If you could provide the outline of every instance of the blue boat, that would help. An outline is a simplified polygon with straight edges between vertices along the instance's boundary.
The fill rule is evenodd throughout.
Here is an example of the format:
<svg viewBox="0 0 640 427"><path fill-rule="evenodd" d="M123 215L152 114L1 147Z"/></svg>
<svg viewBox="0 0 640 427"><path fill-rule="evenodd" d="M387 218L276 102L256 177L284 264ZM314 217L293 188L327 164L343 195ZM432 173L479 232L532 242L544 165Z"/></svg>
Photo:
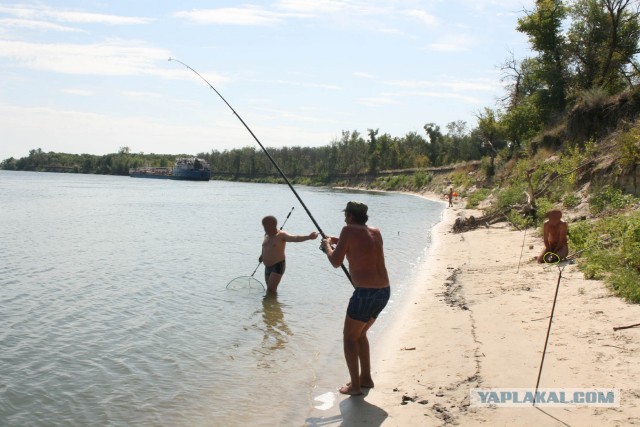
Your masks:
<svg viewBox="0 0 640 427"><path fill-rule="evenodd" d="M211 171L209 165L204 159L200 159L196 157L177 158L173 168L161 167L151 167L131 168L129 171L130 177L143 178L165 179L199 181L209 181L211 178Z"/></svg>

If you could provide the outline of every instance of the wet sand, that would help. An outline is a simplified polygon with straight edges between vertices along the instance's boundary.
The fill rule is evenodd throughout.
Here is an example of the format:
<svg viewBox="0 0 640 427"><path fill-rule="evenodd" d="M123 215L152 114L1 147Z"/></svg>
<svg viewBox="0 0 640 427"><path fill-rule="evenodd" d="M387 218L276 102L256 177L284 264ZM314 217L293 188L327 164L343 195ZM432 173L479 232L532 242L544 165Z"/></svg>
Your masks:
<svg viewBox="0 0 640 427"><path fill-rule="evenodd" d="M543 247L537 231L517 232L505 222L457 235L450 231L457 217L479 216L480 212L463 209L458 205L445 210L443 221L436 225L430 254L420 267L417 281L401 305L394 308L393 321L371 347L375 387L359 397L349 397L336 394L331 406L318 404L306 421L309 426L402 426L477 425L531 426L640 425L640 327L613 331L614 327L640 323L640 305L629 304L611 294L603 282L584 279L576 265L568 265L563 270L540 383L540 388L612 388L620 391L620 407L612 408L587 406L575 407L480 408L470 405L470 390L477 388L535 388L560 269L556 267L545 268L532 260Z"/></svg>

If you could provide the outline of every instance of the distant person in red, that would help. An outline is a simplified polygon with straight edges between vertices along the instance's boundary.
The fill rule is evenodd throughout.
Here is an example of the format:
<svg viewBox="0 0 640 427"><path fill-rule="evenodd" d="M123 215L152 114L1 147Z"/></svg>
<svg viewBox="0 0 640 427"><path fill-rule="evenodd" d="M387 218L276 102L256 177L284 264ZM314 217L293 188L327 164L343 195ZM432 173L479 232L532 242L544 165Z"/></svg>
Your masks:
<svg viewBox="0 0 640 427"><path fill-rule="evenodd" d="M277 292L277 288L285 271L286 264L285 259L285 250L286 242L301 242L318 238L318 232L313 232L308 235L293 235L277 228L277 219L273 216L267 216L262 219L262 224L265 230L265 234L262 246L262 252L258 261L264 263L265 267L265 279L267 286L267 291L271 293Z"/></svg>
<svg viewBox="0 0 640 427"><path fill-rule="evenodd" d="M453 202L454 192L452 186L449 190L448 197L448 207L453 207Z"/></svg>
<svg viewBox="0 0 640 427"><path fill-rule="evenodd" d="M562 212L558 210L552 210L546 214L547 219L543 226L543 236L545 248L537 258L538 263L553 262L559 261L554 257L554 253L561 260L567 257L569 251L567 237L567 223L561 219L562 217Z"/></svg>

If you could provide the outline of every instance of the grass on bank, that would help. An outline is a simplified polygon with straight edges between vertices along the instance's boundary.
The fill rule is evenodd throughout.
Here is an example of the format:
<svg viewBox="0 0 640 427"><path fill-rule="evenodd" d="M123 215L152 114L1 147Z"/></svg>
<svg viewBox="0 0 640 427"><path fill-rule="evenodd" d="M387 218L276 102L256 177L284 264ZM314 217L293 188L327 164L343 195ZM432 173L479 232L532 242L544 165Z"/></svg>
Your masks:
<svg viewBox="0 0 640 427"><path fill-rule="evenodd" d="M614 293L633 303L640 303L640 212L636 211L628 214L622 213L590 221L586 220L570 224L569 229L570 247L572 252L584 250L583 255L579 260L579 267L587 279L604 280Z"/></svg>

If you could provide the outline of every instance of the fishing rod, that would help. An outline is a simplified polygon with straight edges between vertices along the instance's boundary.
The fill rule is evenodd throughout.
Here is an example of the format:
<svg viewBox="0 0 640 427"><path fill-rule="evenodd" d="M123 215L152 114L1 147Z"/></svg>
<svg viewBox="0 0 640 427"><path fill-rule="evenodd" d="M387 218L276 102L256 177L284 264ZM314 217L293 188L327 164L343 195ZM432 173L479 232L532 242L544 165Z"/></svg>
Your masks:
<svg viewBox="0 0 640 427"><path fill-rule="evenodd" d="M327 237L305 204L284 173L266 149L253 132L241 117L217 89L210 84L203 76L190 66L179 60L173 58L169 58L169 61L174 61L181 64L194 73L204 81L222 100L239 120L251 135L280 174L308 215L321 235L324 240ZM343 264L340 266L354 288L355 286L351 278L351 276Z"/></svg>
<svg viewBox="0 0 640 427"><path fill-rule="evenodd" d="M556 288L552 307L548 326L546 336L543 352L538 374L534 395L532 406L536 405L537 394L539 387L544 362L549 339L553 318L557 300L560 283L565 266L559 266L558 269L559 271Z"/></svg>
<svg viewBox="0 0 640 427"><path fill-rule="evenodd" d="M554 298L550 316L540 365L535 389L533 402L532 405L536 405L537 394L541 378L542 371L550 334L555 309L561 280L563 271L566 266L573 262L579 254L587 250L600 244L601 242L595 244L584 248L583 249L568 255L562 261L559 256L553 252L548 252L543 255L543 259L546 261L548 255L554 257L558 261L547 263L544 269L554 266L558 266L558 275ZM607 241L611 239L608 237L601 237L601 241Z"/></svg>

